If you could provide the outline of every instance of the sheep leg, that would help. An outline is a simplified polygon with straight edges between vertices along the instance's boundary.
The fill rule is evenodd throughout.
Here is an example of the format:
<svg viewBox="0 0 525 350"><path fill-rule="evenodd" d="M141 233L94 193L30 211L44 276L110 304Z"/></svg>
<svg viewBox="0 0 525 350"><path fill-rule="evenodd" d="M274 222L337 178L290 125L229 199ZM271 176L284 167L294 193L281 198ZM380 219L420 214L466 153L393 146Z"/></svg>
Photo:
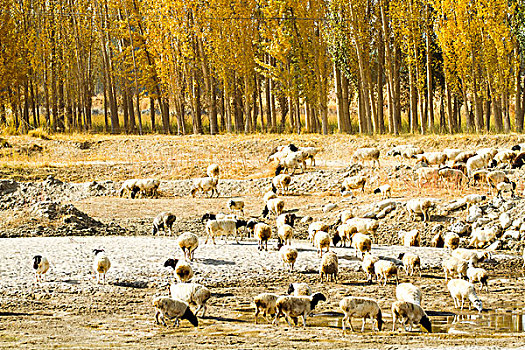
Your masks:
<svg viewBox="0 0 525 350"><path fill-rule="evenodd" d="M303 323L303 327L306 327L306 313L302 315Z"/></svg>
<svg viewBox="0 0 525 350"><path fill-rule="evenodd" d="M397 315L394 311L393 316L393 325L392 330L394 333L395 329L395 328L397 320Z"/></svg>
<svg viewBox="0 0 525 350"><path fill-rule="evenodd" d="M366 316L364 316L362 321L362 325L361 332L364 332L366 320Z"/></svg>
<svg viewBox="0 0 525 350"><path fill-rule="evenodd" d="M461 305L460 309L463 310L464 304L464 298L462 295L461 301ZM470 310L470 305L469 308Z"/></svg>

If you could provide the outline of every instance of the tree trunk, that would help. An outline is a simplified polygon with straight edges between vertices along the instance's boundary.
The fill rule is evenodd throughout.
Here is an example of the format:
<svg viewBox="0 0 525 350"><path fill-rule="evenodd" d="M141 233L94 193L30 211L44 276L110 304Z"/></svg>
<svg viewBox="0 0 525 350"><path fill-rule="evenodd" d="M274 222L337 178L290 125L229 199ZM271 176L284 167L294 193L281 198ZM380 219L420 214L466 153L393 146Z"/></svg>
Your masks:
<svg viewBox="0 0 525 350"><path fill-rule="evenodd" d="M448 118L448 130L451 135L455 132L455 122L453 112L453 108L452 95L450 89L450 87L448 83L446 83L447 106Z"/></svg>
<svg viewBox="0 0 525 350"><path fill-rule="evenodd" d="M155 133L155 100L154 98L150 96L150 114L151 128L151 132L154 133Z"/></svg>
<svg viewBox="0 0 525 350"><path fill-rule="evenodd" d="M385 132L384 121L384 97L383 93L384 83L383 74L384 76L385 54L385 49L384 45L383 34L380 29L378 35L379 35L378 44L379 47L378 52L377 81L377 116L378 132L382 134Z"/></svg>
<svg viewBox="0 0 525 350"><path fill-rule="evenodd" d="M520 62L517 59L516 68L516 83L515 106L515 123L517 132L523 132L524 120L525 112L522 104L523 86L521 82L521 75L522 71ZM516 53L515 57L519 57L518 55L519 51L516 47Z"/></svg>
<svg viewBox="0 0 525 350"><path fill-rule="evenodd" d="M409 83L410 105L410 115L409 119L410 123L410 133L416 133L418 128L417 97L416 79L414 69L414 68L411 64L408 69L409 69Z"/></svg>

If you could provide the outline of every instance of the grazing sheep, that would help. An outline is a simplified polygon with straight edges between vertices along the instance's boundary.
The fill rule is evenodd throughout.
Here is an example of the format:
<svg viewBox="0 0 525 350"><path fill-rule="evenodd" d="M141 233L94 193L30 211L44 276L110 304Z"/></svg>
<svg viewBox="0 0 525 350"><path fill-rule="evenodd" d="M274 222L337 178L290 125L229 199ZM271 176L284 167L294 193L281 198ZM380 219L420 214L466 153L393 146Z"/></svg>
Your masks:
<svg viewBox="0 0 525 350"><path fill-rule="evenodd" d="M346 297L340 301L339 306L344 314L342 321L342 325L343 333L346 329L347 322L352 332L354 331L351 321L352 317L363 317L361 332L364 332L366 318L369 318L372 324L372 329L375 330L373 320L376 320L376 330L381 332L383 323L381 310L377 302L374 300L366 298Z"/></svg>
<svg viewBox="0 0 525 350"><path fill-rule="evenodd" d="M466 273L470 283L480 282L481 287L481 289L484 285L486 289L486 292L488 292L488 272L483 268L478 268L474 267L473 262L469 260L467 271Z"/></svg>
<svg viewBox="0 0 525 350"><path fill-rule="evenodd" d="M170 285L170 289L171 297L175 299L179 299L190 304L194 304L198 307L194 314L197 315L199 310L203 309L202 316L203 318L207 309L206 303L211 296L211 291L203 285L196 283L174 283Z"/></svg>
<svg viewBox="0 0 525 350"><path fill-rule="evenodd" d="M476 155L476 151L464 151L457 155L454 160L454 164L461 163L466 163L468 160Z"/></svg>
<svg viewBox="0 0 525 350"><path fill-rule="evenodd" d="M297 296L308 296L312 295L312 292L310 286L306 283L291 283L287 291L287 294Z"/></svg>
<svg viewBox="0 0 525 350"><path fill-rule="evenodd" d="M395 331L395 326L398 320L404 327L406 331L412 331L412 327L417 324L420 324L427 332L432 333L432 328L431 323L428 317L423 309L419 305L412 303L404 301L395 301L392 305L393 327L392 331Z"/></svg>
<svg viewBox="0 0 525 350"><path fill-rule="evenodd" d="M188 282L194 275L192 267L186 262L181 260L175 259L169 259L165 260L164 267L171 267L174 271L176 279L180 282Z"/></svg>
<svg viewBox="0 0 525 350"><path fill-rule="evenodd" d="M410 253L400 253L398 257L398 259L402 261L404 269L407 275L412 276L416 268L419 270L419 275L421 278L421 264L420 257L414 254Z"/></svg>
<svg viewBox="0 0 525 350"><path fill-rule="evenodd" d="M367 179L367 178L361 175L358 175L346 178L345 178L342 184L341 189L341 193L343 193L352 189L357 189L361 188L362 192L364 192L364 187L366 183Z"/></svg>
<svg viewBox="0 0 525 350"><path fill-rule="evenodd" d="M298 256L298 252L297 249L288 246L284 246L280 248L280 256L282 261L285 266L288 264L290 268L290 272L292 272L293 268Z"/></svg>
<svg viewBox="0 0 525 350"><path fill-rule="evenodd" d="M396 299L399 301L403 301L412 303L421 306L422 292L420 288L416 286L411 283L402 283L396 286Z"/></svg>
<svg viewBox="0 0 525 350"><path fill-rule="evenodd" d="M290 168L292 170L291 176L295 173L296 168L300 168L302 173L304 173L306 166L305 160L307 155L301 151L296 152L292 152L287 154L284 158L280 160L278 168L285 169L289 172Z"/></svg>
<svg viewBox="0 0 525 350"><path fill-rule="evenodd" d="M391 193L391 187L389 184L385 184L385 185L380 186L373 191L375 195L376 194L381 193L381 198L390 198L392 194Z"/></svg>
<svg viewBox="0 0 525 350"><path fill-rule="evenodd" d="M265 319L269 322L271 321L267 317L269 314L273 319L277 313L276 308L276 302L279 297L278 295L271 293L262 293L254 297L255 313L255 324L257 324L257 318L260 312L262 312Z"/></svg>
<svg viewBox="0 0 525 350"><path fill-rule="evenodd" d="M462 259L466 261L472 261L472 262L474 266L480 262L482 262L487 259L491 259L491 255L490 252L486 251L479 251L470 249L460 248L458 249L457 249L452 252L452 256L458 259Z"/></svg>
<svg viewBox="0 0 525 350"><path fill-rule="evenodd" d="M459 149L447 148L443 150L443 152L446 156L448 161L454 161L457 156L463 152L463 151Z"/></svg>
<svg viewBox="0 0 525 350"><path fill-rule="evenodd" d="M467 281L460 279L453 279L448 282L447 286L450 293L454 301L455 308L463 309L465 297L469 300L469 310L471 310L471 306L474 306L480 313L483 309L482 302L477 296L473 284ZM461 304L459 303L461 299Z"/></svg>
<svg viewBox="0 0 525 350"><path fill-rule="evenodd" d="M111 263L109 259L106 255L104 250L102 249L94 249L93 251L95 255L95 258L92 265L93 269L94 272L96 276L97 284L100 282L100 276L102 273L103 279L103 284L106 284L105 280L106 274L110 267L111 267Z"/></svg>
<svg viewBox="0 0 525 350"><path fill-rule="evenodd" d="M430 219L429 210L435 206L435 205L431 200L422 198L418 198L410 200L406 203L406 208L410 216L415 220L416 214L423 215L423 221L425 222Z"/></svg>
<svg viewBox="0 0 525 350"><path fill-rule="evenodd" d="M488 184L491 189L496 188L497 184L501 183L502 182L510 183L511 182L504 172L502 171L491 171L486 175L486 179Z"/></svg>
<svg viewBox="0 0 525 350"><path fill-rule="evenodd" d="M429 165L439 165L443 164L444 165L447 159L447 155L445 153L441 152L426 152L422 154L413 156L419 161L422 161Z"/></svg>
<svg viewBox="0 0 525 350"><path fill-rule="evenodd" d="M514 160L512 161L511 166L512 169L520 169L525 163L525 152L521 152L523 153L518 154Z"/></svg>
<svg viewBox="0 0 525 350"><path fill-rule="evenodd" d="M456 163L451 166L452 170L453 169L461 171L464 175L468 176L466 164L464 163Z"/></svg>
<svg viewBox="0 0 525 350"><path fill-rule="evenodd" d="M193 198L199 189L200 190L204 193L203 194L208 192L211 191L210 198L214 196L213 195L215 192L218 199L219 193L217 189L218 182L218 178L208 177L204 178L200 178L194 179L193 184L191 191L191 194Z"/></svg>
<svg viewBox="0 0 525 350"><path fill-rule="evenodd" d="M216 214L210 213L206 213L202 216L201 221L201 223L204 223L205 220L219 220L230 219L235 220L237 219L236 215L232 214L226 214L220 213Z"/></svg>
<svg viewBox="0 0 525 350"><path fill-rule="evenodd" d="M344 223L348 225L352 228L355 228L356 231L360 233L367 234L374 234L377 230L379 226L379 224L378 220L367 218L351 218Z"/></svg>
<svg viewBox="0 0 525 350"><path fill-rule="evenodd" d="M282 214L277 217L276 222L276 226L279 227L284 225L288 225L292 227L293 229L297 216L293 213L285 213L287 214Z"/></svg>
<svg viewBox="0 0 525 350"><path fill-rule="evenodd" d="M418 182L418 187L421 188L423 184L428 182L432 182L436 184L439 177L439 170L438 168L426 167L422 167L416 170L416 174Z"/></svg>
<svg viewBox="0 0 525 350"><path fill-rule="evenodd" d="M291 184L291 176L287 174L277 174L272 180L272 190L275 194L279 193L279 189L282 195L288 192L290 184ZM269 198L264 200L267 202Z"/></svg>
<svg viewBox="0 0 525 350"><path fill-rule="evenodd" d="M216 164L210 164L207 168L206 173L208 177L218 179L219 177L219 166Z"/></svg>
<svg viewBox="0 0 525 350"><path fill-rule="evenodd" d="M496 185L497 193L497 197L498 197L502 198L502 194L506 192L511 192L511 197L514 198L515 196L516 183L514 182L506 183L508 182L501 182Z"/></svg>
<svg viewBox="0 0 525 350"><path fill-rule="evenodd" d="M475 156L471 158L470 157L466 163L467 171L467 172L469 176L472 176L473 172L481 168L487 167L488 161L486 157L478 155Z"/></svg>
<svg viewBox="0 0 525 350"><path fill-rule="evenodd" d="M137 185L136 187L137 179L129 179L124 181L120 189L119 194L121 198L125 192L129 192L132 199L134 199L139 189Z"/></svg>
<svg viewBox="0 0 525 350"><path fill-rule="evenodd" d="M290 225L286 224L279 226L278 227L278 236L284 245L285 244L291 245L293 234L293 229Z"/></svg>
<svg viewBox="0 0 525 350"><path fill-rule="evenodd" d="M442 168L438 170L438 175L441 180L445 180L449 183L452 183L455 187L456 188L460 188L460 187L464 182L468 187L469 179L463 172L464 171L454 169L446 168Z"/></svg>
<svg viewBox="0 0 525 350"><path fill-rule="evenodd" d="M344 223L349 219L353 218L354 216L353 212L350 210L343 210L340 214L338 223Z"/></svg>
<svg viewBox="0 0 525 350"><path fill-rule="evenodd" d="M50 266L49 262L47 258L40 255L37 255L33 257L33 268L35 271L35 279L37 283L43 280L46 273L49 269Z"/></svg>
<svg viewBox="0 0 525 350"><path fill-rule="evenodd" d="M277 216L281 215L284 208L285 204L283 200L278 198L274 198L267 201L262 213L262 217L267 217L270 212L276 216Z"/></svg>
<svg viewBox="0 0 525 350"><path fill-rule="evenodd" d="M481 184L486 182L487 180L487 176L489 172L488 170L484 169L482 170L478 170L474 172L473 173L471 176L472 179L474 184Z"/></svg>
<svg viewBox="0 0 525 350"><path fill-rule="evenodd" d="M371 247L372 243L371 238L367 235L360 233L354 233L351 239L351 245L355 250L355 254L357 258L358 254L358 250L359 251L361 260L363 258L364 254L371 251Z"/></svg>
<svg viewBox="0 0 525 350"><path fill-rule="evenodd" d="M330 275L331 281L337 282L338 264L338 259L337 255L333 252L327 252L322 259L319 268L319 272L322 283L326 277L327 282Z"/></svg>
<svg viewBox="0 0 525 350"><path fill-rule="evenodd" d="M194 234L190 232L183 232L177 239L177 243L182 250L184 255L186 259L192 261L194 257L194 253L197 248L199 243L198 241L198 237Z"/></svg>
<svg viewBox="0 0 525 350"><path fill-rule="evenodd" d="M497 149L492 147L487 147L489 148L484 148L477 150L477 155L478 155L487 159L487 163L494 158L498 151Z"/></svg>
<svg viewBox="0 0 525 350"><path fill-rule="evenodd" d="M352 234L358 232L356 228L350 225L346 224L342 224L337 227L337 228L332 239L332 240L334 247L341 241L343 242L342 246L346 247L346 242L348 241L352 242Z"/></svg>
<svg viewBox="0 0 525 350"><path fill-rule="evenodd" d="M453 232L447 232L445 236L444 243L444 247L450 249L450 250L454 250L458 248L459 247L460 239L459 235Z"/></svg>
<svg viewBox="0 0 525 350"><path fill-rule="evenodd" d="M316 293L311 296L282 296L278 298L276 303L277 313L273 322L273 324L278 324L278 319L284 316L289 326L292 326L289 319L291 319L297 326L297 320L300 315L303 321L303 327L306 327L306 318L314 309L317 305L319 301L326 301L326 297L321 293Z"/></svg>
<svg viewBox="0 0 525 350"><path fill-rule="evenodd" d="M368 282L372 282L373 277L375 274L375 263L379 261L379 259L368 252L364 254L363 259L361 263L361 266L366 275L367 279Z"/></svg>
<svg viewBox="0 0 525 350"><path fill-rule="evenodd" d="M231 212L232 211L236 210L240 211L243 216L244 216L244 201L240 200L233 200L233 199L228 201L227 205Z"/></svg>
<svg viewBox="0 0 525 350"><path fill-rule="evenodd" d="M155 308L155 320L157 325L161 323L166 326L165 318L171 319L175 319L174 324L179 327L179 319L185 319L189 321L194 327L198 327L198 320L196 316L192 312L189 307L187 303L183 301L166 297L158 297L154 299L153 304Z"/></svg>
<svg viewBox="0 0 525 350"><path fill-rule="evenodd" d="M176 219L176 216L168 212L161 212L161 213L157 215L153 221L153 227L152 231L153 235L154 235L162 229L165 233L167 230L171 236L172 234L172 226Z"/></svg>
<svg viewBox="0 0 525 350"><path fill-rule="evenodd" d="M513 151L525 151L525 143L521 143L519 144L515 145L510 149Z"/></svg>
<svg viewBox="0 0 525 350"><path fill-rule="evenodd" d="M303 153L305 156L305 160L310 159L312 167L316 165L315 162L315 157L319 152L321 150L315 147L300 147L300 149Z"/></svg>
<svg viewBox="0 0 525 350"><path fill-rule="evenodd" d="M160 181L156 179L137 179L135 185L139 192L141 192L146 195L148 195L154 197L158 195L158 189L160 185Z"/></svg>
<svg viewBox="0 0 525 350"><path fill-rule="evenodd" d="M329 252L330 242L330 237L328 233L324 231L317 231L314 238L314 245L317 249L318 255L322 256L323 252L323 248L326 248L328 253Z"/></svg>
<svg viewBox="0 0 525 350"><path fill-rule="evenodd" d="M375 162L377 163L377 167L380 168L379 158L380 154L380 150L374 147L370 147L368 148L360 148L355 151L352 157L352 158L354 162L365 161L369 161L373 163Z"/></svg>
<svg viewBox="0 0 525 350"><path fill-rule="evenodd" d="M500 164L505 163L511 164L516 157L517 155L514 151L510 150L500 150L494 157L489 165L489 167L493 168Z"/></svg>
<svg viewBox="0 0 525 350"><path fill-rule="evenodd" d="M398 234L398 238L399 238L402 246L408 247L412 246L419 247L421 244L420 234L418 229L414 229L410 231L399 230Z"/></svg>
<svg viewBox="0 0 525 350"><path fill-rule="evenodd" d="M320 221L316 221L309 224L308 233L308 238L311 242L313 246L314 244L314 240L315 236L318 231L322 231L327 232L329 229L329 225L326 224Z"/></svg>
<svg viewBox="0 0 525 350"><path fill-rule="evenodd" d="M442 260L442 266L444 271L445 277L445 281L449 280L448 279L449 275L453 278L454 274L461 278L466 277L466 273L468 266L468 262L465 260L452 257Z"/></svg>
<svg viewBox="0 0 525 350"><path fill-rule="evenodd" d="M233 234L237 240L237 227L238 221L233 219L224 219L220 220L218 219L216 220L209 220L206 224L205 228L207 235L205 242L205 244L207 243L209 238L211 237L214 245L215 243L215 237L221 233L225 235L225 241L230 234Z"/></svg>
<svg viewBox="0 0 525 350"><path fill-rule="evenodd" d="M254 235L258 240L258 249L262 251L263 249L263 244L264 246L264 250L268 251L267 245L272 233L271 228L270 226L264 223L256 223L253 229L254 231Z"/></svg>
<svg viewBox="0 0 525 350"><path fill-rule="evenodd" d="M393 262L385 260L378 260L374 265L374 271L379 284L381 280L385 280L384 281L383 285L387 286L386 285L389 277L395 277L396 285L398 284L398 271L397 267Z"/></svg>
<svg viewBox="0 0 525 350"><path fill-rule="evenodd" d="M421 148L412 146L413 147L407 147L399 152L399 155L404 158L406 159L410 159L415 157L415 156L419 154L423 154L424 152ZM393 154L394 156L397 154Z"/></svg>
<svg viewBox="0 0 525 350"><path fill-rule="evenodd" d="M486 245L494 241L501 233L501 228L498 224L484 228L478 227L474 229L471 235L471 239L468 245L476 248L482 248Z"/></svg>

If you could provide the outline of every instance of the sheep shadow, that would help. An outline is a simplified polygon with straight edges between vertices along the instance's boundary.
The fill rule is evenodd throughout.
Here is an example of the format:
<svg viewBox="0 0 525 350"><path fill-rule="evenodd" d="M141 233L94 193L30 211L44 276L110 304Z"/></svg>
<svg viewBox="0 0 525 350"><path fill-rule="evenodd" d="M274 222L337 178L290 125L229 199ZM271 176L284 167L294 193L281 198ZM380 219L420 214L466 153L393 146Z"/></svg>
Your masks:
<svg viewBox="0 0 525 350"><path fill-rule="evenodd" d="M30 314L32 313L18 312L0 312L0 317L7 317L24 316L40 316L42 315Z"/></svg>
<svg viewBox="0 0 525 350"><path fill-rule="evenodd" d="M211 265L236 265L236 263L232 261L220 260L221 259L203 258L205 259L200 259L200 262L204 264Z"/></svg>
<svg viewBox="0 0 525 350"><path fill-rule="evenodd" d="M252 323L251 321L234 318L232 318L217 316L206 316L204 317L199 317L203 319L210 320L221 321L231 323Z"/></svg>
<svg viewBox="0 0 525 350"><path fill-rule="evenodd" d="M451 312L445 311L441 311L425 310L425 311L428 316L439 317L456 316L457 314Z"/></svg>
<svg viewBox="0 0 525 350"><path fill-rule="evenodd" d="M377 285L377 282L370 282L367 281L363 282L345 282L341 283L342 285L349 286L364 287L368 286Z"/></svg>
<svg viewBox="0 0 525 350"><path fill-rule="evenodd" d="M115 281L117 282L109 283L110 284L116 286L123 287L140 289L144 289L148 287L148 283L145 281Z"/></svg>
<svg viewBox="0 0 525 350"><path fill-rule="evenodd" d="M347 255L342 255L344 256L340 256L339 259L351 261L357 261L361 262L362 260L355 256Z"/></svg>
<svg viewBox="0 0 525 350"><path fill-rule="evenodd" d="M215 299L216 298L231 297L236 296L232 293L212 293L212 295Z"/></svg>

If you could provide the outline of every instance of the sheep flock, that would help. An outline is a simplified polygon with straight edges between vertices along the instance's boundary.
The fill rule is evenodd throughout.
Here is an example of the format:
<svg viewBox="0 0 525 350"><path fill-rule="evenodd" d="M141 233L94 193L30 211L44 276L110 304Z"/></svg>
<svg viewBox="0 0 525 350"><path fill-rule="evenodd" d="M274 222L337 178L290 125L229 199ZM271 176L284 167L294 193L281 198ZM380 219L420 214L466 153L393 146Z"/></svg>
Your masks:
<svg viewBox="0 0 525 350"><path fill-rule="evenodd" d="M408 332L440 332L433 319L443 314L483 316L500 306L490 305L494 291L491 284L511 256L519 255L519 266L525 268L525 218L516 210L523 193L524 176L519 169L524 165L521 144L510 148L497 148L425 150L415 145L392 145L388 150L371 145L351 150L350 163L340 169L338 183L330 193L330 200L313 208L300 182L304 175L327 166L322 160L322 148L284 144L268 152L266 167L272 168L272 176L249 194L225 195L221 185L224 180L220 164L212 163L202 171L202 176L187 180L190 184L185 197L190 214L167 205L142 221L155 240L165 240L173 250L170 255L144 259L143 264L154 267L158 273L158 281L143 301L150 311L148 322L159 332L174 326L178 332L187 327L198 334L215 322L236 322L222 314L220 298L232 298L248 306L242 308L251 318L241 321L281 330L326 326L316 321L316 316L324 314L337 315L342 337L359 332L353 319L362 320L360 332L376 336L383 333L393 336ZM226 265L235 274L236 265L225 247L249 253L253 270L259 270L262 279L265 268L278 270L279 280L274 285L271 278L256 289L242 289L244 283L249 287L253 281L239 273L238 285L229 292L206 271L200 270L203 264ZM127 261L117 260L111 250L96 245L83 268L91 272L93 285L100 290L123 283L112 274ZM34 270L33 289L44 288L64 266L56 255L42 249L28 253L27 262ZM128 179L115 192L121 201L157 200L164 192L163 179ZM210 249L225 250L222 260L205 255ZM190 220L192 229L178 229L180 220ZM429 300L436 297L436 284L443 292L439 302ZM407 171L400 172L383 170L390 164ZM270 257L279 264L265 266ZM395 225L386 226L386 220L394 221ZM389 231L388 245L383 236ZM428 256L439 263L431 265Z"/></svg>

